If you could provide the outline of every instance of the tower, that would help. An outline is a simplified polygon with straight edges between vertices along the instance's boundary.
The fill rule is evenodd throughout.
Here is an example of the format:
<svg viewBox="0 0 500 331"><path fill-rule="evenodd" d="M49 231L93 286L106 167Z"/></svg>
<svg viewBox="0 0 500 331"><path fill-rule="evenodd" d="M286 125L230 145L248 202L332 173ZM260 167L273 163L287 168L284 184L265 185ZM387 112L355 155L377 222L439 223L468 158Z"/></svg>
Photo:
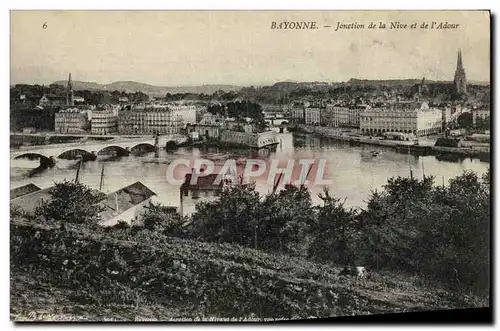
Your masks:
<svg viewBox="0 0 500 331"><path fill-rule="evenodd" d="M66 102L67 106L74 106L74 102L73 87L72 82L71 73L69 73L68 83L67 85L67 89Z"/></svg>
<svg viewBox="0 0 500 331"><path fill-rule="evenodd" d="M455 73L454 79L455 91L459 94L465 94L467 86L465 69L463 67L461 50L459 48L458 52L457 63L457 67Z"/></svg>

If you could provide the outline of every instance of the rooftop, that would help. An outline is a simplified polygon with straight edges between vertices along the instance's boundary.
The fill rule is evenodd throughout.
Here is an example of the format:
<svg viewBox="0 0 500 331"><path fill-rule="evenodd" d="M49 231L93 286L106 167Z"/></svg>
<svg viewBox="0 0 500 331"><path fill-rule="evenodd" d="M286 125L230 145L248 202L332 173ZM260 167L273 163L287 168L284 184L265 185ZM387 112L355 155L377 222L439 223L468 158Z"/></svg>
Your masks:
<svg viewBox="0 0 500 331"><path fill-rule="evenodd" d="M37 186L32 183L28 184L15 188L11 190L10 191L10 200L12 200L21 196L35 192L41 190L41 188Z"/></svg>
<svg viewBox="0 0 500 331"><path fill-rule="evenodd" d="M221 189L223 185L222 179L218 184L216 181L218 174L210 174L196 177L196 183L191 185L192 173L190 173L185 175L184 183L182 185L180 190L214 190Z"/></svg>
<svg viewBox="0 0 500 331"><path fill-rule="evenodd" d="M152 191L146 186L139 181L111 193L106 196L106 200L104 200L104 204L105 210L101 214L102 220L107 220L119 215L124 212L133 207L149 199L156 194Z"/></svg>
<svg viewBox="0 0 500 331"><path fill-rule="evenodd" d="M13 206L17 206L24 210L25 212L30 213L34 211L36 207L38 207L43 200L47 201L51 199L50 191L54 186L48 188L31 193L20 196L11 200L10 203Z"/></svg>

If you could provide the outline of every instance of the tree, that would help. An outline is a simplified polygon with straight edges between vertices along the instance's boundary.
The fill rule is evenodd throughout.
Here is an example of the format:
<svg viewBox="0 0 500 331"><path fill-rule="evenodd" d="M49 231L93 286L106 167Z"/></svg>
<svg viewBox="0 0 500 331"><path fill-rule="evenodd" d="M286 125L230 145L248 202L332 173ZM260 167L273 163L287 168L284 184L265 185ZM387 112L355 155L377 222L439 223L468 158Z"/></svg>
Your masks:
<svg viewBox="0 0 500 331"><path fill-rule="evenodd" d="M460 114L457 119L457 122L460 128L470 129L473 125L473 120L472 113L468 112L467 112Z"/></svg>
<svg viewBox="0 0 500 331"><path fill-rule="evenodd" d="M104 206L100 203L106 198L104 194L96 190L94 190L82 184L68 181L65 181L60 183L56 183L54 188L50 189L50 200L42 202L40 206L36 208L34 213L37 218L41 218L47 220L53 220L81 224L96 225L101 220L99 214L104 210Z"/></svg>
<svg viewBox="0 0 500 331"><path fill-rule="evenodd" d="M307 236L316 217L309 190L303 186L297 187L289 184L277 194L271 194L267 195L261 205L258 225L256 228L257 241L258 247L294 254L301 254L306 252Z"/></svg>
<svg viewBox="0 0 500 331"><path fill-rule="evenodd" d="M245 246L252 246L254 242L254 228L258 223L258 219L260 204L260 198L259 194L255 189L255 184L240 184L233 187L229 187L223 188L219 200L208 202L201 202L196 205L196 211L191 218L191 225L189 231L190 235L195 238L207 241L227 242L239 244Z"/></svg>
<svg viewBox="0 0 500 331"><path fill-rule="evenodd" d="M183 223L183 219L177 212L175 207L170 207L157 203L150 202L148 206L146 206L142 214L142 222L144 227L148 229L153 229L161 231L165 234L172 235L179 234Z"/></svg>
<svg viewBox="0 0 500 331"><path fill-rule="evenodd" d="M337 198L332 196L327 188L323 194L319 195L324 204L319 207L317 221L313 226L313 240L309 249L308 255L313 258L326 260L332 262L346 265L354 263L356 259L354 246L357 234L356 227L356 213L351 209L349 210L344 207L344 203Z"/></svg>

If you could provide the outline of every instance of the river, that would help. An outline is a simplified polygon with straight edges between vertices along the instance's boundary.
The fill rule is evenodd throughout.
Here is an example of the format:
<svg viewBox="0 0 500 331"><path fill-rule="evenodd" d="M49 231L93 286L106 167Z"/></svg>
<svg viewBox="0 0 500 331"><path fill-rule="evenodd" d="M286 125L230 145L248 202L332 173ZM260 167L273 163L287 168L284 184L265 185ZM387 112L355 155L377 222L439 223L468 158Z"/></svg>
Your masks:
<svg viewBox="0 0 500 331"><path fill-rule="evenodd" d="M327 165L324 177L331 180L330 191L336 196L345 200L345 205L353 207L365 207L370 191L381 188L386 183L388 178L395 176L408 176L411 168L414 177L422 178L424 168L425 176L434 175L436 184L447 183L449 179L460 174L465 170L472 170L481 175L487 171L489 164L476 159L465 159L453 162L437 160L435 156L417 156L399 153L389 148L376 147L382 153L376 157L372 155L373 146L364 145L356 146L306 134L279 133L282 144L275 151L269 153L259 152L261 158L285 160L305 158L324 159ZM121 157L113 160L97 160L84 162L80 171L80 182L99 190L102 167L104 163L103 192L109 193L140 180L158 195L154 199L169 206L180 206L179 187L168 183L166 179L167 165L179 158L192 159L200 158L213 160L218 164L222 164L225 159L233 158L238 159L250 157L249 151L241 150L222 151L214 149L202 150L195 148L182 148L174 152L160 151L138 156ZM52 167L30 177L20 173L19 169L11 169L11 189L30 183L46 188L64 179L71 180L75 179L76 169L63 169ZM257 189L262 195L272 191L272 184L260 179L257 183ZM310 187L314 203L319 203L318 193L322 192L323 186L319 185ZM196 201L184 201L184 213L188 214L194 211Z"/></svg>

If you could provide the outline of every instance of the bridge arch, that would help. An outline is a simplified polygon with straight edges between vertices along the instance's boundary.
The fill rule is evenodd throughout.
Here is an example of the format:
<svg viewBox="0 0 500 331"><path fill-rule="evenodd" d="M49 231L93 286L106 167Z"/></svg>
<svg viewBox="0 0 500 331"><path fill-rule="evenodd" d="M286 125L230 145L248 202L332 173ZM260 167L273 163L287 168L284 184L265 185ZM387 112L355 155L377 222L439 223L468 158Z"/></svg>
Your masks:
<svg viewBox="0 0 500 331"><path fill-rule="evenodd" d="M109 155L116 154L116 156L128 156L130 152L130 151L125 148L115 145L109 145L111 146L107 146L101 149L97 152L97 155Z"/></svg>
<svg viewBox="0 0 500 331"><path fill-rule="evenodd" d="M41 166L45 165L49 166L54 165L54 160L51 158L39 153L32 153L28 152L16 156L12 159L17 160L28 160L32 161L35 160L39 160Z"/></svg>
<svg viewBox="0 0 500 331"><path fill-rule="evenodd" d="M156 149L156 148L153 144L149 143L140 143L134 146L130 149L131 152L142 151L152 151Z"/></svg>
<svg viewBox="0 0 500 331"><path fill-rule="evenodd" d="M64 159L73 160L81 156L84 160L91 159L95 159L95 155L90 152L87 151L82 149L74 148L76 149L71 149L63 152L57 156L57 158Z"/></svg>

